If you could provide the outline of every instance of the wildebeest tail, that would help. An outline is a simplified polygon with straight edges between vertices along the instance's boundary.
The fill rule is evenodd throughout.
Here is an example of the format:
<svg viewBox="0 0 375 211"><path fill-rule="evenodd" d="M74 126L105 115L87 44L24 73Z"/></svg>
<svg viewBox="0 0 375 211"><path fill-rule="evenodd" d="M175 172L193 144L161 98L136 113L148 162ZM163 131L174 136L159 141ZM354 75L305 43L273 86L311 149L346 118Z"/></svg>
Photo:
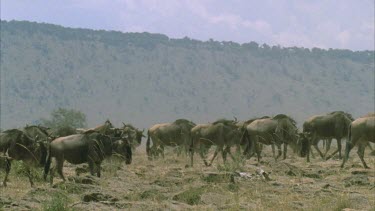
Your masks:
<svg viewBox="0 0 375 211"><path fill-rule="evenodd" d="M45 165L47 156L47 148L45 144L43 143L40 144L41 155L40 160L40 164L41 166Z"/></svg>
<svg viewBox="0 0 375 211"><path fill-rule="evenodd" d="M252 148L252 144L250 142L248 132L246 128L245 130L241 137L240 141L240 145L241 145L245 146L244 153L242 154L247 155L251 152Z"/></svg>
<svg viewBox="0 0 375 211"><path fill-rule="evenodd" d="M347 160L349 156L350 151L353 146L351 145L353 145L352 140L351 128L352 126L353 125L349 124L348 132L348 136L346 142L346 146L344 159L346 159Z"/></svg>
<svg viewBox="0 0 375 211"><path fill-rule="evenodd" d="M149 130L147 134L148 138L147 136L146 148L146 152L149 157L151 156L150 151L150 132Z"/></svg>
<svg viewBox="0 0 375 211"><path fill-rule="evenodd" d="M45 164L44 169L44 175L43 177L45 181L47 178L48 173L49 173L51 162L51 146L49 146L48 150L47 161L46 159L44 166Z"/></svg>

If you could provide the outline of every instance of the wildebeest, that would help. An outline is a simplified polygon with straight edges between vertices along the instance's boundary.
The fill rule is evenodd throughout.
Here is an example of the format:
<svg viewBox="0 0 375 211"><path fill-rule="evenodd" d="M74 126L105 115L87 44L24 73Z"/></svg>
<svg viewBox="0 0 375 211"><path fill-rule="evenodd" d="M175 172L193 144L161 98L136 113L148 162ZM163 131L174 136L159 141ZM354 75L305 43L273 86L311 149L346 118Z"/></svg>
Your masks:
<svg viewBox="0 0 375 211"><path fill-rule="evenodd" d="M255 151L258 157L258 162L260 159L260 152L258 148L258 142L262 143L266 145L270 145L275 144L278 149L278 154L275 160L277 160L281 155L281 145L284 144L283 157L286 160L287 147L289 143L293 149L297 150L298 132L296 123L293 119L288 116L284 114L279 114L271 118L267 118L257 119L246 126L246 129L241 139L241 144L248 144L244 152L245 156L249 154L252 148L255 148Z"/></svg>
<svg viewBox="0 0 375 211"><path fill-rule="evenodd" d="M140 130L133 126L134 125L128 124L123 123L123 128L122 128L125 133L128 134L130 142L131 145L133 149L134 149L139 146L140 146L141 142L143 137L145 137L143 134L144 130Z"/></svg>
<svg viewBox="0 0 375 211"><path fill-rule="evenodd" d="M349 154L351 150L354 146L358 145L358 149L357 153L360 158L362 163L365 168L369 168L366 163L364 159L364 154L365 148L369 142L375 143L375 114L369 114L369 115L357 119L350 124L349 131L348 140L347 138L345 153L341 168L343 168L345 164L349 157Z"/></svg>
<svg viewBox="0 0 375 211"><path fill-rule="evenodd" d="M46 148L45 144L41 141L35 141L24 132L18 129L11 129L0 133L0 151L2 151L6 158L6 174L3 183L4 186L7 186L6 182L8 178L9 173L11 169L11 160L22 160L28 176L31 187L34 185L30 169L33 166L38 165L44 165L46 158Z"/></svg>
<svg viewBox="0 0 375 211"><path fill-rule="evenodd" d="M87 131L95 131L105 135L113 135L114 131L114 127L110 121L108 120L107 119L103 125L95 126L97 127L87 129L79 128L76 129L77 133L85 133Z"/></svg>
<svg viewBox="0 0 375 211"><path fill-rule="evenodd" d="M347 137L349 125L353 119L350 114L340 111L336 111L323 115L319 115L313 116L304 122L303 127L303 132L305 137L305 141L303 141L303 144L308 144L307 161L310 162L309 156L311 149L311 145L313 145L323 159L326 156L319 150L318 145L319 140L324 139L331 139L333 138L337 140L337 144L338 148L336 152L332 153L330 157L338 151L339 153L339 157L341 160L341 150L342 146L341 143L341 139Z"/></svg>
<svg viewBox="0 0 375 211"><path fill-rule="evenodd" d="M220 150L222 157L225 163L227 152L234 159L233 155L231 154L230 149L233 145L237 145L240 143L241 133L241 128L236 125L237 121L221 119L213 123L205 124L199 124L191 129L191 141L190 145L191 161L191 166L193 166L193 159L194 151L198 151L206 166L210 166ZM217 147L214 154L209 164L206 159L206 153L211 146L215 145Z"/></svg>
<svg viewBox="0 0 375 211"><path fill-rule="evenodd" d="M70 163L75 164L88 163L89 165L91 176L96 172L98 177L102 176L101 175L100 167L101 163L104 159L112 154L112 142L109 136L104 135L95 131L87 131L82 134L78 134L65 137L61 137L56 139L52 141L49 147L47 160L45 165L44 174L45 181L50 169L51 159L54 157L56 161L56 167L59 174L61 178L65 181L65 178L63 174L63 164L66 159ZM50 183L53 184L54 168L53 168L50 174L51 178Z"/></svg>
<svg viewBox="0 0 375 211"><path fill-rule="evenodd" d="M187 152L191 138L191 133L190 135L191 130L196 124L188 120L184 119L179 119L171 123L157 124L151 127L148 131L148 136L146 144L146 151L150 160L153 156L157 156L160 152L164 158L164 146L178 146L184 148L186 153ZM152 139L152 145L150 148L151 141Z"/></svg>
<svg viewBox="0 0 375 211"><path fill-rule="evenodd" d="M113 135L109 136L112 142L113 150L113 154L120 157L124 160L126 164L131 164L132 160L132 148L131 141L129 140L133 140L129 137L129 133L123 129L118 128L114 128L113 131Z"/></svg>
<svg viewBox="0 0 375 211"><path fill-rule="evenodd" d="M47 130L50 129L39 125L28 125L22 129L28 136L32 138L36 141L41 141L45 143L49 143L53 138L51 134L49 134Z"/></svg>

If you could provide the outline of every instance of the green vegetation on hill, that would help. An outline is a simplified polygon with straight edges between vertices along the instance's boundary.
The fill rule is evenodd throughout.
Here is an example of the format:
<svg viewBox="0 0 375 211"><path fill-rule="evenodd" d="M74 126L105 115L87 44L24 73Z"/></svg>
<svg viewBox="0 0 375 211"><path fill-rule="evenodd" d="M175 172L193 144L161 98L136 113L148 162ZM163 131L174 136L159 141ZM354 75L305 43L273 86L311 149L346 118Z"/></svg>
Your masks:
<svg viewBox="0 0 375 211"><path fill-rule="evenodd" d="M145 33L125 33L110 31L65 28L60 26L20 21L1 22L1 128L17 127L45 118L54 110L61 107L79 110L87 115L87 121L90 126L96 125L110 119L113 123L130 122L140 127L147 127L154 123L172 121L178 118L187 118L197 122L212 121L220 117L247 119L251 117L284 113L290 114L300 123L310 115L342 110L352 113L354 117L374 111L374 51L356 51L332 49L327 50L316 48L310 49L293 47L287 48L276 46L260 45L254 42L240 44L232 42L200 41L187 38L179 39L171 39L164 35Z"/></svg>

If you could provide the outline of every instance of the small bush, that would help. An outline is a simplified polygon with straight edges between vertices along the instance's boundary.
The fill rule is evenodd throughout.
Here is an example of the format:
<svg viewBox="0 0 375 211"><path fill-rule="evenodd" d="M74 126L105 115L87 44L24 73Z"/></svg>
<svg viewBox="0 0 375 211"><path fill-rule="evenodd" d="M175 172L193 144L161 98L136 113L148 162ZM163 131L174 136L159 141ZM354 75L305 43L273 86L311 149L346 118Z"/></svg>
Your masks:
<svg viewBox="0 0 375 211"><path fill-rule="evenodd" d="M13 170L17 176L28 177L28 173L26 168L22 161L12 161L11 168L12 172ZM30 167L30 172L32 176L34 182L35 181L43 181L42 178L42 172L41 168Z"/></svg>
<svg viewBox="0 0 375 211"><path fill-rule="evenodd" d="M186 203L190 205L196 205L200 203L201 201L201 196L204 192L205 188L204 187L201 187L197 188L192 188L179 194L174 196L173 199L174 200L180 201Z"/></svg>
<svg viewBox="0 0 375 211"><path fill-rule="evenodd" d="M42 210L45 211L62 211L71 210L68 206L68 201L69 201L67 196L61 193L54 193L51 200L43 204Z"/></svg>
<svg viewBox="0 0 375 211"><path fill-rule="evenodd" d="M245 160L243 159L242 155L238 154L234 154L234 160L232 161L230 160L225 163L224 164L224 165L219 164L217 167L218 171L230 172L243 171L244 171Z"/></svg>
<svg viewBox="0 0 375 211"><path fill-rule="evenodd" d="M346 208L351 208L351 203L349 198L345 196L341 197L340 196L337 200L337 201L332 210L336 211L340 211Z"/></svg>

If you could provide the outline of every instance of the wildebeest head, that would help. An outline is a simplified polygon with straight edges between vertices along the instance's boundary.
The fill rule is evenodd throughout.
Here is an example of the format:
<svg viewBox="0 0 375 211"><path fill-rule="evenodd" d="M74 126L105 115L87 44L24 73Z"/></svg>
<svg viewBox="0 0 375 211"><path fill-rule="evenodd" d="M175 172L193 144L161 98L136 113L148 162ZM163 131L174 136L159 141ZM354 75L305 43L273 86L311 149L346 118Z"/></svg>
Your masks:
<svg viewBox="0 0 375 211"><path fill-rule="evenodd" d="M297 149L297 153L300 157L304 157L307 156L308 151L309 147L309 141L307 135L307 133L298 133Z"/></svg>
<svg viewBox="0 0 375 211"><path fill-rule="evenodd" d="M117 140L114 142L113 143L113 149L114 153L118 155L122 158L124 159L126 164L131 164L132 160L132 149L131 145L128 140L128 139L124 137L121 139Z"/></svg>

